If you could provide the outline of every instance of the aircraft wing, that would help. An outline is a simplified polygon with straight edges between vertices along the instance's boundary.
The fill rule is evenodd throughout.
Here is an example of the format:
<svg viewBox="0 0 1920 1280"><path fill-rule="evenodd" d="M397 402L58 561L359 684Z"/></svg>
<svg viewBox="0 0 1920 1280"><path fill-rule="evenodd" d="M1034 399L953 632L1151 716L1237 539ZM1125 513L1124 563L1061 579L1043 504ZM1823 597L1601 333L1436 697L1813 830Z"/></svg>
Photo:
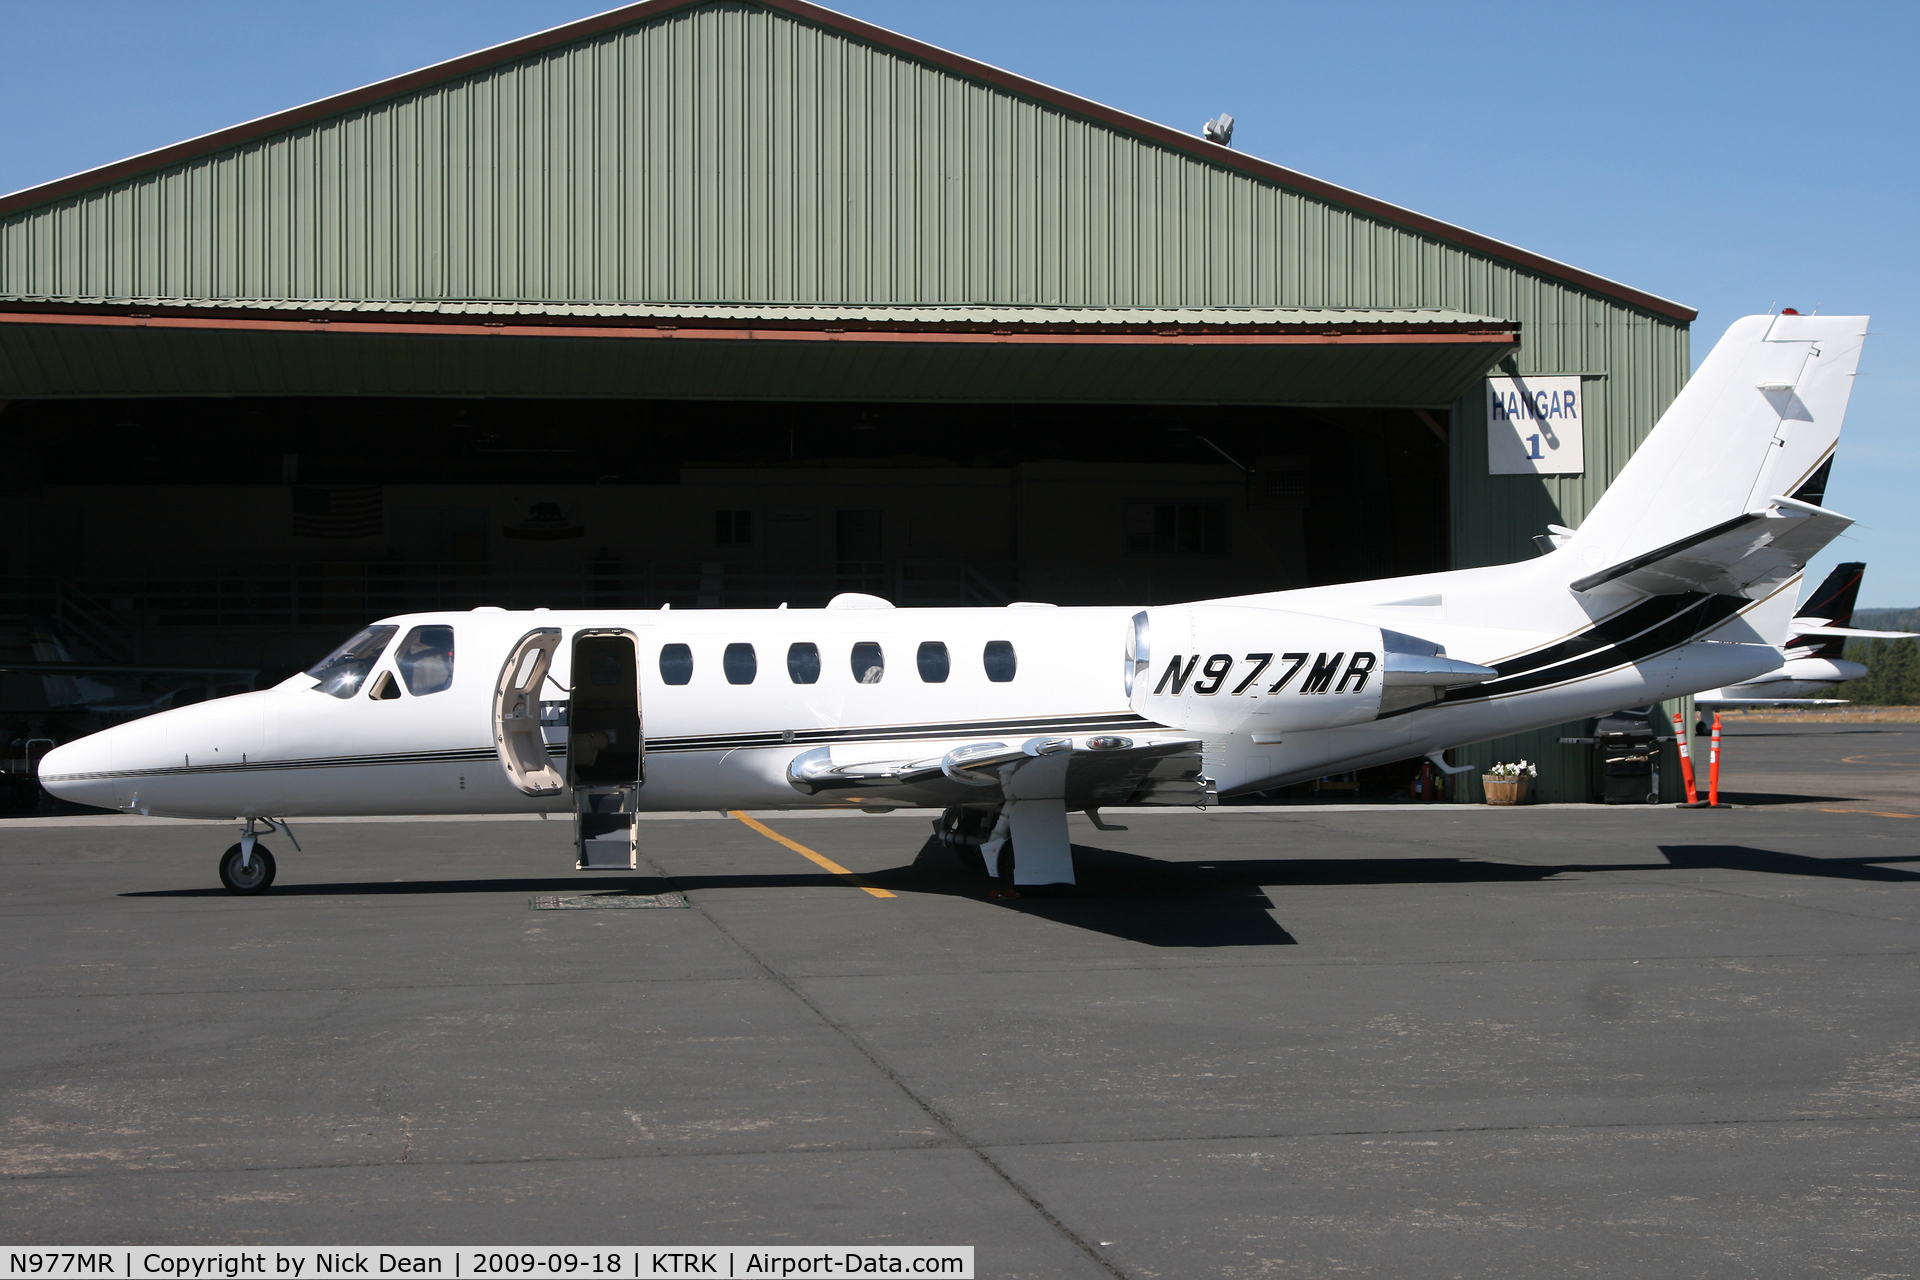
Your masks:
<svg viewBox="0 0 1920 1280"><path fill-rule="evenodd" d="M1728 706L1816 706L1850 705L1850 700L1840 699L1749 698L1696 698L1696 704L1715 707Z"/></svg>
<svg viewBox="0 0 1920 1280"><path fill-rule="evenodd" d="M1201 741L1176 736L1134 737L1096 735L1086 738L1036 738L1013 744L997 740L962 743L936 755L862 755L858 746L824 747L800 753L788 764L788 783L803 794L839 793L852 801L959 804L1002 801L1006 766L1018 768L1037 758L1067 753L1066 802L1068 809L1127 804L1196 804L1212 794L1210 781L1201 776Z"/></svg>
<svg viewBox="0 0 1920 1280"><path fill-rule="evenodd" d="M1767 511L1751 512L1571 582L1572 590L1584 592L1615 583L1656 595L1692 592L1740 596L1787 580L1851 524L1853 519L1795 499L1776 496Z"/></svg>

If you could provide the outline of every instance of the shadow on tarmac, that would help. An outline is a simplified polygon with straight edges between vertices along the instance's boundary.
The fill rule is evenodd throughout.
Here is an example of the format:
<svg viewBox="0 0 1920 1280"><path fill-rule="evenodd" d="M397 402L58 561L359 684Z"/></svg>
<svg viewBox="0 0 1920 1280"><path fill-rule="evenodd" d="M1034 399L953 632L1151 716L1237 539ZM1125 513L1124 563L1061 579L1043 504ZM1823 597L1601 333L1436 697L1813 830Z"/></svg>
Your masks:
<svg viewBox="0 0 1920 1280"><path fill-rule="evenodd" d="M1723 788L1719 796L1724 803L1742 806L1760 806L1817 803L1864 803L1866 798L1852 795L1834 795L1799 793L1782 793L1739 791ZM1702 798L1706 798L1703 789Z"/></svg>
<svg viewBox="0 0 1920 1280"><path fill-rule="evenodd" d="M1817 738L1866 735L1885 735L1898 736L1914 730L1910 725L1902 728L1867 726L1839 728L1823 733L1819 728L1799 729L1789 727L1762 729L1751 729L1741 728L1736 732L1722 730L1725 738Z"/></svg>
<svg viewBox="0 0 1920 1280"><path fill-rule="evenodd" d="M1920 861L1920 855L1880 857L1846 857L1828 858L1782 853L1743 846L1721 845L1662 845L1660 850L1668 859L1668 865L1679 868L1716 868L1776 874L1815 876L1876 882L1920 881L1920 872L1876 865L1882 863ZM1662 864L1651 864L1646 868L1627 866L1611 868L1618 870L1659 869Z"/></svg>
<svg viewBox="0 0 1920 1280"><path fill-rule="evenodd" d="M1271 915L1275 905L1261 887L1348 885L1527 883L1578 873L1716 869L1885 883L1920 881L1920 872L1875 864L1920 861L1920 856L1815 857L1734 845L1660 845L1665 861L1638 863L1504 863L1437 857L1333 859L1287 858L1173 862L1104 848L1073 846L1078 886L1035 890L998 905L1065 925L1165 949L1297 945L1297 940ZM652 894L736 889L845 887L846 878L824 873L780 873L571 878L562 877L285 884L269 890L276 898L465 894ZM862 875L865 882L903 894L983 898L987 881L930 838L911 864ZM218 886L122 893L127 898L225 898L228 891Z"/></svg>

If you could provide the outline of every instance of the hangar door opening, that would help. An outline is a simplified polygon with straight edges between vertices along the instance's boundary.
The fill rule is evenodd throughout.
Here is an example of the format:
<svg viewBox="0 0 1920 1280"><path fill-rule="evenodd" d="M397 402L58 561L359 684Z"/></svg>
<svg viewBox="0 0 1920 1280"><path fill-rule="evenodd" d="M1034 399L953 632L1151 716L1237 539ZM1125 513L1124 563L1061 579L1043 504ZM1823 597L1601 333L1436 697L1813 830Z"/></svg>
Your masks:
<svg viewBox="0 0 1920 1280"><path fill-rule="evenodd" d="M16 401L4 415L30 494L0 536L15 592L55 594L77 632L113 638L126 662L259 666L263 679L306 666L346 625L413 609L504 607L808 607L856 590L912 605L1158 603L1421 572L1447 567L1447 418L1440 409L1163 405L279 397L275 398ZM63 529L61 559L41 555L38 529Z"/></svg>

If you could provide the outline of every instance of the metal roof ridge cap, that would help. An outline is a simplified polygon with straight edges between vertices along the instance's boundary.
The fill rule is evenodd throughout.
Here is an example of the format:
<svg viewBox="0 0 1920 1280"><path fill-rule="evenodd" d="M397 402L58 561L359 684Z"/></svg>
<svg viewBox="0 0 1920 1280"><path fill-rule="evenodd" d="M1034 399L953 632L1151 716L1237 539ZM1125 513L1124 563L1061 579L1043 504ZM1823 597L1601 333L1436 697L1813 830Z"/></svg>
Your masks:
<svg viewBox="0 0 1920 1280"><path fill-rule="evenodd" d="M787 318L890 318L905 321L957 317L1036 323L1214 323L1243 320L1249 323L1416 323L1517 325L1516 320L1441 307L1216 307L1076 307L1063 305L845 304L720 303L702 304L562 300L350 298L215 298L175 296L0 294L0 302L40 306L97 307L151 306L202 309L295 309L457 314L603 315L608 313L722 319Z"/></svg>

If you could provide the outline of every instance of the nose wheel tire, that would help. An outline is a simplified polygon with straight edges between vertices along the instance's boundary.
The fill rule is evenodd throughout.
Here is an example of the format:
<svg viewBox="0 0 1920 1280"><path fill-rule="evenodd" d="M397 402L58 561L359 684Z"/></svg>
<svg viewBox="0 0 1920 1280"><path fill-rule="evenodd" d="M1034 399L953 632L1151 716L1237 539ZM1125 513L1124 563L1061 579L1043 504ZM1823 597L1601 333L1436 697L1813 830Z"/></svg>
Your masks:
<svg viewBox="0 0 1920 1280"><path fill-rule="evenodd" d="M228 891L237 895L254 895L264 892L273 882L276 872L275 859L264 846L256 843L247 866L242 866L242 846L236 842L222 856L219 863L220 879Z"/></svg>

